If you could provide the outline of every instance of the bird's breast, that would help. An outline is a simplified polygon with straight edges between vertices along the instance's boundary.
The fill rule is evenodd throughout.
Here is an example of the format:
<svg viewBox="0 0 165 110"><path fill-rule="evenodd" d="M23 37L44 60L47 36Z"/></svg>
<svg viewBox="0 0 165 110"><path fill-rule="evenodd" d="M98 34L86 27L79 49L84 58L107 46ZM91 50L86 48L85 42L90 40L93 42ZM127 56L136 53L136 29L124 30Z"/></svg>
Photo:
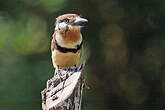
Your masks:
<svg viewBox="0 0 165 110"><path fill-rule="evenodd" d="M53 66L56 67L57 65L61 68L64 68L71 67L78 64L78 63L80 56L80 49L78 52L74 53L73 52L63 53L57 50L53 50L55 51L52 51L52 58Z"/></svg>

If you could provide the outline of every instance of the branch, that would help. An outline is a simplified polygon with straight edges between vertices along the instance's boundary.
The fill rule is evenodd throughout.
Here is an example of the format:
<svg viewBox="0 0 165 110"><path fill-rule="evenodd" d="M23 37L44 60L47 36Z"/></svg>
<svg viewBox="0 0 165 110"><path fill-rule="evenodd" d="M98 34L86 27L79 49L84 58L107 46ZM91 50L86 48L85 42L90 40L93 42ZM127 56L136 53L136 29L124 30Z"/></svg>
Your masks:
<svg viewBox="0 0 165 110"><path fill-rule="evenodd" d="M59 69L55 75L51 79L47 81L47 87L41 92L42 100L42 109L45 110L81 110L81 105L82 93L84 85L84 78L81 76L83 68L84 68L85 62L78 67L76 67L73 69L70 68L62 70L63 69Z"/></svg>

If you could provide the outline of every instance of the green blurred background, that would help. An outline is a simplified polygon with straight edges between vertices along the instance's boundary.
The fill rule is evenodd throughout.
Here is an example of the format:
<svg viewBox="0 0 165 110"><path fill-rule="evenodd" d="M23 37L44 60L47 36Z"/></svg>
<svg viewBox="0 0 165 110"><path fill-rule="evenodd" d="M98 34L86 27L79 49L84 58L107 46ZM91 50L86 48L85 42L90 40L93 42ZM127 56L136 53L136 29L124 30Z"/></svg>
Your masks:
<svg viewBox="0 0 165 110"><path fill-rule="evenodd" d="M40 91L44 89L46 85L46 81L52 77L54 70L51 61L51 53L50 48L51 36L54 30L54 26L55 18L60 15L66 13L75 13L80 14L89 20L89 22L86 27L82 30L85 42L84 58L88 58L85 69L83 74L86 78L87 84L91 89L85 89L83 94L82 109L85 110L164 110L165 108L165 59L165 0L1 0L0 3L0 104L1 110L41 110L41 100Z"/></svg>

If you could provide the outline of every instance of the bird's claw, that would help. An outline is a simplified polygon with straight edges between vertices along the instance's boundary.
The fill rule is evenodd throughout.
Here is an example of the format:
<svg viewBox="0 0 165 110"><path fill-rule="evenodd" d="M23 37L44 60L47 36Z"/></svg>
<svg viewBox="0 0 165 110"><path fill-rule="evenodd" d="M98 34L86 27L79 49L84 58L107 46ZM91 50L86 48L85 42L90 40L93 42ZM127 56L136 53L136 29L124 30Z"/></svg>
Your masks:
<svg viewBox="0 0 165 110"><path fill-rule="evenodd" d="M71 72L72 71L71 67L68 67L67 70L67 72Z"/></svg>
<svg viewBox="0 0 165 110"><path fill-rule="evenodd" d="M78 68L75 64L74 67L73 71L76 72L77 72Z"/></svg>
<svg viewBox="0 0 165 110"><path fill-rule="evenodd" d="M81 71L83 68L85 64L85 62L83 62L79 67L76 65L72 66L74 67L63 68L64 71L69 72L74 72ZM55 74L58 74L60 70L59 71L59 66L57 65L56 67Z"/></svg>

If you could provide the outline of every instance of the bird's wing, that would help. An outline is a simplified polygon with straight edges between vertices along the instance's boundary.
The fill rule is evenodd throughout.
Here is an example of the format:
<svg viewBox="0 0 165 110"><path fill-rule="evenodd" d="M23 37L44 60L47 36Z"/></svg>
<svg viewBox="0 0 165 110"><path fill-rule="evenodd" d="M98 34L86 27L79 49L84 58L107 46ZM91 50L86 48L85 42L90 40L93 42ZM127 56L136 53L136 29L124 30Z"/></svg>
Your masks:
<svg viewBox="0 0 165 110"><path fill-rule="evenodd" d="M82 56L83 48L83 44L80 50L79 49L80 55L80 59Z"/></svg>
<svg viewBox="0 0 165 110"><path fill-rule="evenodd" d="M53 50L57 48L56 46L55 35L55 31L54 34L52 36L51 47L51 51L55 51Z"/></svg>

